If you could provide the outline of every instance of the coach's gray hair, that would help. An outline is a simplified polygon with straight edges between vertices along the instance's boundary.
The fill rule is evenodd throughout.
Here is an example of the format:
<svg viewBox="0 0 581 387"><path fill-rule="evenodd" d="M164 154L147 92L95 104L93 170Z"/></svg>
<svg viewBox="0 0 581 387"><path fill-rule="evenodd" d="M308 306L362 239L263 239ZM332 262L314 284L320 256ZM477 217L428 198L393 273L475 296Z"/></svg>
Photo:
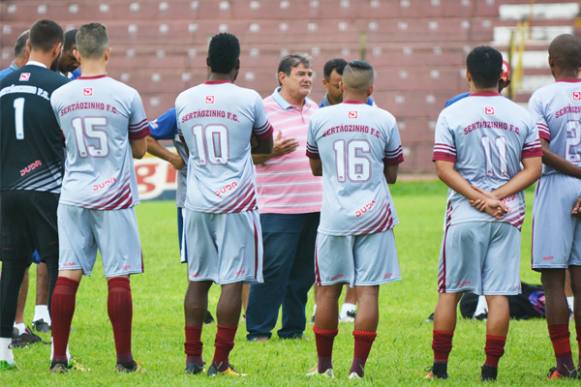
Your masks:
<svg viewBox="0 0 581 387"><path fill-rule="evenodd" d="M90 23L81 26L76 35L76 47L82 57L87 58L94 58L92 59L100 58L108 47L109 40L106 27L100 23Z"/></svg>
<svg viewBox="0 0 581 387"><path fill-rule="evenodd" d="M290 75L292 69L302 64L305 68L310 68L310 59L308 56L301 54L290 54L283 57L280 62L278 67L277 74L277 78L278 80L278 75L281 71L287 75Z"/></svg>
<svg viewBox="0 0 581 387"><path fill-rule="evenodd" d="M366 91L369 87L373 85L374 77L374 69L370 64L364 61L352 61L345 66L342 77L342 81L347 88L356 91Z"/></svg>

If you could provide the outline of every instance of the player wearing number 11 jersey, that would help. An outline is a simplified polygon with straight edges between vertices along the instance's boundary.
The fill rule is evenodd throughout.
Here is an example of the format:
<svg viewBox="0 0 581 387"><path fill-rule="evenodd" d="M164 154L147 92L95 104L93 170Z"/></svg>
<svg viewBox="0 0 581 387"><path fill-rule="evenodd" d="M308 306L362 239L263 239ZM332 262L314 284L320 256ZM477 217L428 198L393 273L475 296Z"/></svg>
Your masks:
<svg viewBox="0 0 581 387"><path fill-rule="evenodd" d="M111 54L106 27L97 22L80 26L76 39L83 76L52 93L51 104L65 136L67 155L63 185L58 210L58 223L60 238L59 276L52 301L54 351L51 368L52 372L62 372L68 369L66 351L74 309L76 292L83 274L91 275L98 248L101 253L104 272L108 282L108 312L113 328L117 358L116 370L130 373L137 369L131 350L132 302L129 275L143 272L142 256L136 220L133 208L138 200L132 157L141 158L146 152L146 136L150 133L140 96L136 90L106 76L106 67Z"/></svg>
<svg viewBox="0 0 581 387"><path fill-rule="evenodd" d="M373 69L367 62L355 61L345 66L342 77L343 89L343 103L319 110L311 118L307 142L307 153L314 176L323 176L323 202L315 252L315 275L318 288L318 306L316 311L314 328L318 358L317 368L308 375L322 374L332 376L332 350L334 338L338 332L338 300L343 284L347 283L356 289L359 305L354 328L355 350L349 378L362 378L365 364L376 334L378 319L378 289L380 284L400 279L400 273L392 230L398 222L387 183L395 183L399 163L403 162L403 153L395 118L388 112L366 103L373 90Z"/></svg>
<svg viewBox="0 0 581 387"><path fill-rule="evenodd" d="M527 111L498 93L498 84L502 68L502 56L496 49L482 46L471 51L467 58L467 78L470 85L471 95L444 109L437 120L433 157L439 178L450 187L446 217L446 223L440 258L438 281L439 298L435 313L433 337L434 363L428 378L447 378L447 361L452 345L452 338L456 322L456 308L462 292L469 291L485 296L489 309L486 344L486 360L481 372L481 380L496 380L498 362L504 351L509 319L509 309L506 295L520 294L520 230L525 216L524 189L540 177L542 152L537 132Z"/></svg>
<svg viewBox="0 0 581 387"><path fill-rule="evenodd" d="M217 308L218 329L216 334L214 359L207 372L211 377L220 374L240 376L229 363L229 354L233 346L241 309L242 282L262 282L262 241L256 201L255 175L251 157L251 136L256 135L257 145L253 150L259 153L270 153L272 149L272 129L266 117L261 98L257 92L234 85L239 69L240 44L234 35L224 33L214 36L210 41L207 61L209 76L207 82L182 92L175 101L178 133L184 137L190 153L187 176L187 194L185 206L185 247L188 257L189 286L185 298L185 332L186 372L196 374L203 371L201 331L208 300L208 290L213 282L223 286Z"/></svg>

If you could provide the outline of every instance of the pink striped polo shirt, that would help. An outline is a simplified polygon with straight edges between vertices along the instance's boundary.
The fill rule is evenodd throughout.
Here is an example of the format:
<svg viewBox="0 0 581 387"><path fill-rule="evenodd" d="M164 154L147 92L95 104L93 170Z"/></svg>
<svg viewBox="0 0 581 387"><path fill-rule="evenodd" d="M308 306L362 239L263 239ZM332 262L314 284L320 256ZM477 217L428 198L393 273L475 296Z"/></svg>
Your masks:
<svg viewBox="0 0 581 387"><path fill-rule="evenodd" d="M298 214L320 212L322 197L322 179L312 175L309 160L305 155L309 122L312 115L318 108L316 103L307 98L301 110L287 102L279 93L281 88L277 88L272 95L264 99L264 107L269 121L274 129L273 137L276 138L280 132L283 138L295 138L300 144L294 152L271 159L262 165L256 165L256 173L259 213Z"/></svg>

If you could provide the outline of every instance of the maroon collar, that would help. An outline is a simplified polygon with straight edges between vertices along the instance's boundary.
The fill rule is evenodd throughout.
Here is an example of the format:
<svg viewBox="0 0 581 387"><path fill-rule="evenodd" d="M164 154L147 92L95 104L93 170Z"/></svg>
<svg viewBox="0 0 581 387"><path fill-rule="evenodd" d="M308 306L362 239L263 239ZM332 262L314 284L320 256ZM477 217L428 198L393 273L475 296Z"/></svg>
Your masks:
<svg viewBox="0 0 581 387"><path fill-rule="evenodd" d="M581 79L569 78L565 78L557 81L557 82L561 82L574 83L581 82Z"/></svg>
<svg viewBox="0 0 581 387"><path fill-rule="evenodd" d="M356 100L346 100L344 101L343 102L343 103L348 104L366 104L366 101Z"/></svg>
<svg viewBox="0 0 581 387"><path fill-rule="evenodd" d="M481 92L471 93L470 96L485 96L489 97L496 96L500 96L501 94L497 92L485 91L483 92Z"/></svg>
<svg viewBox="0 0 581 387"><path fill-rule="evenodd" d="M107 75L105 74L100 74L102 75L88 76L81 76L76 79L88 80L93 79L98 79L107 77Z"/></svg>
<svg viewBox="0 0 581 387"><path fill-rule="evenodd" d="M231 81L227 80L208 80L204 82L204 84L211 85L219 84L232 83Z"/></svg>

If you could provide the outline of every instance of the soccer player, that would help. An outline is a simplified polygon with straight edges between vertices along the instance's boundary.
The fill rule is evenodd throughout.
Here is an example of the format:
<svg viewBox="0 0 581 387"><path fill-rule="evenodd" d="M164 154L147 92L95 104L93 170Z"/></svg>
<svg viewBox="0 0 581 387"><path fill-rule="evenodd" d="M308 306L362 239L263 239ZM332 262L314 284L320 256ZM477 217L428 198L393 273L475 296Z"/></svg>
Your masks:
<svg viewBox="0 0 581 387"><path fill-rule="evenodd" d="M138 203L138 197L132 157L141 158L146 152L146 136L150 133L140 96L136 90L107 76L107 64L111 55L106 27L97 22L80 26L77 36L77 55L82 67L83 76L54 92L51 103L65 136L67 155L62 191L58 208L58 222L60 241L59 275L52 301L52 329L54 349L51 366L51 372L66 372L69 367L66 352L75 305L76 293L83 274L91 275L98 248L102 254L104 272L108 282L108 312L113 328L117 360L116 369L121 372L134 372L138 368L131 351L132 303L129 275L143 272L142 255L136 220L133 207Z"/></svg>
<svg viewBox="0 0 581 387"><path fill-rule="evenodd" d="M63 38L62 28L55 22L48 20L40 20L31 27L29 41L30 58L26 65L8 75L0 81L0 212L0 256L3 262L0 286L0 369L14 368L15 364L10 346L18 294L24 274L30 264L33 251L37 249L43 261L47 263L49 278L49 297L54 286L58 272L58 251L57 208L64 166L64 147L61 131L52 111L49 100L54 90L66 83L66 79L47 69L61 53Z"/></svg>
<svg viewBox="0 0 581 387"><path fill-rule="evenodd" d="M208 81L180 93L175 103L179 133L184 137L190 153L188 162L187 195L185 206L185 242L188 261L189 284L184 303L185 329L186 373L198 374L203 371L201 332L204 314L207 308L208 292L213 282L222 286L217 309L217 328L214 357L207 375L242 376L229 363L229 354L233 347L241 309L242 283L262 281L262 245L260 224L256 207L256 194L254 170L251 157L251 136L256 134L256 145L252 151L269 154L272 149L272 129L265 115L262 100L257 92L234 85L239 69L240 46L237 37L222 32L211 39L207 56Z"/></svg>
<svg viewBox="0 0 581 387"><path fill-rule="evenodd" d="M76 79L81 75L79 65L79 63L74 54L74 52L76 49L76 39L77 29L71 29L65 33L64 38L63 51L58 61L57 65L58 69L63 75L72 80Z"/></svg>
<svg viewBox="0 0 581 387"><path fill-rule="evenodd" d="M581 222L578 216L574 216L576 203L581 194L581 81L578 77L581 64L581 38L566 34L554 38L549 47L549 65L556 82L541 88L532 95L529 102L529 108L535 119L544 153L543 158L544 168L543 175L538 183L533 210L533 228L532 265L533 269L541 272L541 278L545 291L547 324L556 359L556 367L551 369L548 375L549 379L578 376L573 362L569 337L569 312L564 291L566 269L569 269L574 298L574 315L578 341L581 345Z"/></svg>
<svg viewBox="0 0 581 387"><path fill-rule="evenodd" d="M323 202L316 244L315 263L316 282L318 287L318 307L316 311L314 328L318 358L317 368L308 374L333 377L332 352L334 339L338 332L338 300L343 284L347 283L356 290L359 307L353 333L355 346L349 379L363 378L365 364L375 338L379 317L378 306L379 284L399 280L399 267L392 228L398 221L387 183L395 183L399 164L403 161L403 153L395 118L387 111L370 106L366 102L373 89L374 70L367 62L355 61L346 66L343 73L343 103L320 110L313 115L308 132L307 151L312 171L315 176L323 176Z"/></svg>
<svg viewBox="0 0 581 387"><path fill-rule="evenodd" d="M525 216L524 189L540 177L542 152L536 129L528 112L498 93L498 83L502 69L502 55L494 48L482 46L472 50L467 57L467 79L470 86L471 95L442 110L437 121L433 157L439 178L450 187L446 217L446 224L440 256L438 282L439 297L434 317L433 340L434 362L428 378L448 378L447 366L456 320L457 304L462 293L467 291L486 296L489 311L486 330L485 363L481 369L481 380L496 380L499 359L503 354L509 322L509 305L506 296L520 293L520 229Z"/></svg>

